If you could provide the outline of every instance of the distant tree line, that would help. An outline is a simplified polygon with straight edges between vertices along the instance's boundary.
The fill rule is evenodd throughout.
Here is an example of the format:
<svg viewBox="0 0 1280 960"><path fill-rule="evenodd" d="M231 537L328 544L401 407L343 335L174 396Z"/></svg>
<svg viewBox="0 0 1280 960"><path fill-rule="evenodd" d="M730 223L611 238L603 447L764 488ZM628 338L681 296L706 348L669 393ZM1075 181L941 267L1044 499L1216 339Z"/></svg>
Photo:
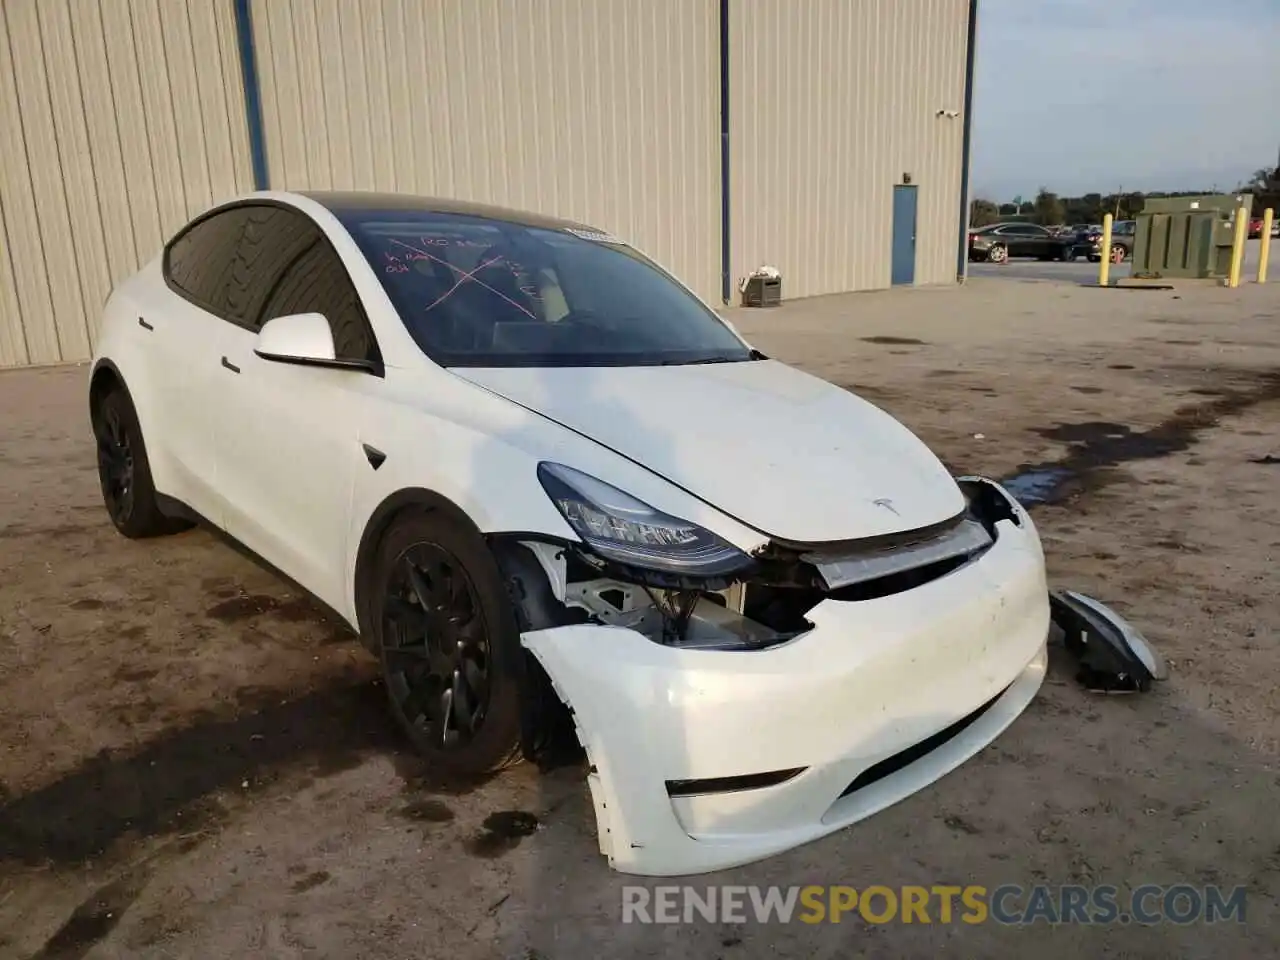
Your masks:
<svg viewBox="0 0 1280 960"><path fill-rule="evenodd" d="M1033 222L1048 226L1086 223L1099 224L1106 213L1111 213L1116 220L1132 219L1143 210L1146 199L1205 195L1215 192L1210 190L1201 191L1090 193L1077 197L1062 197L1045 187L1041 187L1034 200L1017 203L998 203L982 198L973 199L970 210L970 226L980 227L999 222L1019 220ZM1253 174L1249 182L1234 191L1254 194L1253 208L1256 213L1268 207L1280 209L1280 167L1272 169L1260 169Z"/></svg>

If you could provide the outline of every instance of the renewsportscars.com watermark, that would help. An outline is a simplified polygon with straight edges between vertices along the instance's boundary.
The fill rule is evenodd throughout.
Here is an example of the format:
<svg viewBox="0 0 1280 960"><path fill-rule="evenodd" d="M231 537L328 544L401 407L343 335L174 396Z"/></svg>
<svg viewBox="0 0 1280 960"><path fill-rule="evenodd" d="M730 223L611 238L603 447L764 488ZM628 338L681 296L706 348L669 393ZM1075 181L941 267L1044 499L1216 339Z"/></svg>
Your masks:
<svg viewBox="0 0 1280 960"><path fill-rule="evenodd" d="M622 891L622 919L623 923L669 924L705 922L732 923L836 923L855 917L872 924L985 924L1025 925L1037 923L1083 925L1245 922L1246 908L1245 886L1227 890L1214 886L1144 884L1124 893L1117 886L1043 885L1026 886L1007 884L992 888L976 885L890 886L872 885L861 889L845 885L771 886L623 886Z"/></svg>

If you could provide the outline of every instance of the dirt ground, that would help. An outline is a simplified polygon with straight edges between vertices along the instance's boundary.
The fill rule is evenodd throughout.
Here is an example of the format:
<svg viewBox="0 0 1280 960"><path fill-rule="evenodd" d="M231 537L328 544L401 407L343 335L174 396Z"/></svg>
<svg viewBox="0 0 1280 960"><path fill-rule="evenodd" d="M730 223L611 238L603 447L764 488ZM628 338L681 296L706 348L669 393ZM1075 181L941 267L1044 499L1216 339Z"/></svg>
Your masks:
<svg viewBox="0 0 1280 960"><path fill-rule="evenodd" d="M1248 887L1246 924L1068 927L844 922L838 925L621 925L621 886L639 881L611 873L596 848L591 807L578 770L541 775L526 765L481 785L440 785L411 758L384 710L373 664L341 626L253 561L204 530L139 544L115 535L100 504L85 410L86 367L0 373L0 957L513 957L868 957L1005 956L1211 957L1280 955L1280 823L1273 814L1280 791L1280 577L1280 286L1135 292L986 279L965 287L828 297L765 311L732 311L732 320L766 352L860 392L916 429L954 469L1010 478L1032 468L1062 467L1063 482L1035 512L1055 582L1102 596L1130 616L1172 662L1171 680L1149 696L1098 698L1078 688L1061 658L1029 711L989 748L934 786L857 826L790 853L693 883L788 884L1184 884Z"/></svg>

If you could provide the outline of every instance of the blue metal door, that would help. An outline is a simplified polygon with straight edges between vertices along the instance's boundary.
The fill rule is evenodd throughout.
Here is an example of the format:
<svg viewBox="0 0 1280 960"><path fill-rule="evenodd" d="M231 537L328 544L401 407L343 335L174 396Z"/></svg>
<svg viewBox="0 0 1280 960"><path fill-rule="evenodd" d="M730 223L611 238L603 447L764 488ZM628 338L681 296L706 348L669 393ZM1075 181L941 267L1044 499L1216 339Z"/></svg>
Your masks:
<svg viewBox="0 0 1280 960"><path fill-rule="evenodd" d="M914 280L916 253L917 207L917 187L913 185L896 185L894 189L892 255L892 285L912 284Z"/></svg>

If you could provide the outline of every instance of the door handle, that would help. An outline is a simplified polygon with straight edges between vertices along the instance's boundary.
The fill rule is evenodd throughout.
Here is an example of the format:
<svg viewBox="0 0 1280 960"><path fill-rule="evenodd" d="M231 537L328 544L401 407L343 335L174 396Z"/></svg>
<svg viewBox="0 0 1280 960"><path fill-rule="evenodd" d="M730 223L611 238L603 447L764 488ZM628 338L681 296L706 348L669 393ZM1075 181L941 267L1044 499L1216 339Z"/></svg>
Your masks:
<svg viewBox="0 0 1280 960"><path fill-rule="evenodd" d="M234 373L240 373L240 367L231 363L225 355L221 358L221 365L227 369Z"/></svg>
<svg viewBox="0 0 1280 960"><path fill-rule="evenodd" d="M154 326L143 318L143 317L139 317L138 322L139 326L146 330L150 331L154 330Z"/></svg>

